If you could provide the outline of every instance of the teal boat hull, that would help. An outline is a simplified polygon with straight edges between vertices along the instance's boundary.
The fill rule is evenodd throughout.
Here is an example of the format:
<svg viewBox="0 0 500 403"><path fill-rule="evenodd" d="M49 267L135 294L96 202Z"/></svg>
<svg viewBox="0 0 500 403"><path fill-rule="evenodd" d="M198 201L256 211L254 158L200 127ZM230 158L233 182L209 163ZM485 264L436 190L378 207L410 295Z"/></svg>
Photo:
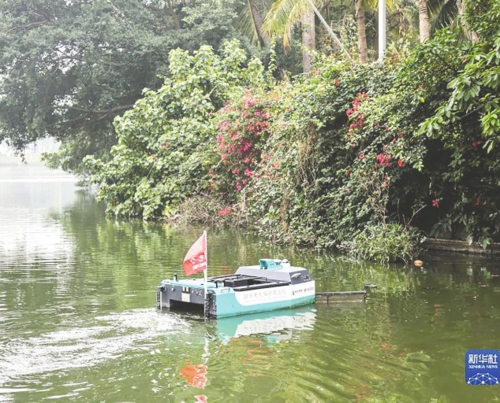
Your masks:
<svg viewBox="0 0 500 403"><path fill-rule="evenodd" d="M261 260L260 266L241 266L234 275L221 276L209 278L206 282L203 278L193 279L181 279L163 280L157 288L157 307L162 308L171 308L195 306L201 307L207 317L221 318L265 312L308 305L315 303L315 281L305 268L280 265L270 260Z"/></svg>
<svg viewBox="0 0 500 403"><path fill-rule="evenodd" d="M303 291L301 295L294 296L295 290L290 287L282 287L278 290L266 290L269 294L254 292L245 292L237 293L231 290L218 294L214 294L215 302L215 311L213 316L219 318L223 318L237 315L241 315L271 311L302 306L312 304L315 302L314 284L307 284L312 293ZM280 294L272 294L275 291Z"/></svg>

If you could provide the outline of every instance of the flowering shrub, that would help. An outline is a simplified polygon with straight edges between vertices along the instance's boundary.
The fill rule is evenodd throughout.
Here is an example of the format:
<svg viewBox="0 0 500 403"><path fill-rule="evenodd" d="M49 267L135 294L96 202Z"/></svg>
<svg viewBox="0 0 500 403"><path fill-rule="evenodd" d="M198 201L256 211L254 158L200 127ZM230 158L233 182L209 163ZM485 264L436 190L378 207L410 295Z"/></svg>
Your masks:
<svg viewBox="0 0 500 403"><path fill-rule="evenodd" d="M98 197L106 202L107 211L116 215L129 216L138 216L144 219L163 217L177 217L180 204L188 198L207 192L206 172L215 157L213 148L215 128L213 122L214 113L222 107L227 99L236 93L241 94L247 86L259 87L264 81L263 67L257 59L247 61L245 52L236 41L226 42L219 57L209 46L203 46L193 54L179 49L169 52L169 76L164 78L164 85L156 91L148 90L133 108L115 120L118 143L111 151L112 158L107 162L88 157L85 163L93 174L92 181L100 185Z"/></svg>
<svg viewBox="0 0 500 403"><path fill-rule="evenodd" d="M368 133L363 105L369 98L370 92L387 78L387 72L377 67L360 67L355 69L333 64L319 65L319 73L302 81L280 88L280 99L270 137L260 167L262 174L261 180L253 182L246 194L247 222L256 226L259 232L274 239L325 247L338 246L352 235L355 228L361 228L368 221L380 216L379 203L374 203L383 195L368 192L362 185L375 184L387 194L390 177L381 170L375 169L376 156L383 153L383 145L393 139L380 139L376 132L388 133L384 126ZM369 179L372 175L382 180ZM373 87L365 86L370 80ZM385 201L381 207L385 213Z"/></svg>
<svg viewBox="0 0 500 403"><path fill-rule="evenodd" d="M218 193L220 197L228 202L234 202L237 198L237 194L243 190L254 177L259 178L260 174L255 170L262 158L262 149L268 138L271 115L269 101L262 96L256 96L250 91L246 91L242 98L236 101L228 102L217 114L217 140L216 152L220 158L216 165L208 171L211 190Z"/></svg>

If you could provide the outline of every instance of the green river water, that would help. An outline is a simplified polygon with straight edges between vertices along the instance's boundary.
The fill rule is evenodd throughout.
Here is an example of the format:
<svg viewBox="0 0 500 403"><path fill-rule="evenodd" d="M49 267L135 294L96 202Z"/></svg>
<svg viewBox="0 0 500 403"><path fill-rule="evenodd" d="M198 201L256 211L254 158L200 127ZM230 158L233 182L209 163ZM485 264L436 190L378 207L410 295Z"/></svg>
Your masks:
<svg viewBox="0 0 500 403"><path fill-rule="evenodd" d="M15 159L0 156L0 402L424 402L492 402L500 400L500 386L468 386L465 381L465 354L468 349L500 349L500 264L497 260L459 255L433 255L424 257L424 268L353 263L342 257L272 245L244 232L208 229L209 275L230 274L241 264L256 264L260 257L288 258L292 264L308 267L316 279L317 291L360 290L364 284L377 284L365 303L321 304L263 315L209 321L193 313L159 312L155 306L155 289L160 280L182 273L181 262L185 253L204 228L178 229L167 225L106 219L103 207L88 193L77 188L74 178L34 163L22 165Z"/></svg>

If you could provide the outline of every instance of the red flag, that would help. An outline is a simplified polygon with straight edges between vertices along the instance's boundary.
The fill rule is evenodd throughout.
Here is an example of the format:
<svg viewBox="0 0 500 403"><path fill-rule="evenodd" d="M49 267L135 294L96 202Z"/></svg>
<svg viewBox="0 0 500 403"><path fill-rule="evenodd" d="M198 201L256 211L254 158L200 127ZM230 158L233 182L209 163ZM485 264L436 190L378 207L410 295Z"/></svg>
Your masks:
<svg viewBox="0 0 500 403"><path fill-rule="evenodd" d="M205 270L207 267L207 250L206 231L204 231L202 235L191 247L184 258L183 267L186 276L189 276L198 272Z"/></svg>

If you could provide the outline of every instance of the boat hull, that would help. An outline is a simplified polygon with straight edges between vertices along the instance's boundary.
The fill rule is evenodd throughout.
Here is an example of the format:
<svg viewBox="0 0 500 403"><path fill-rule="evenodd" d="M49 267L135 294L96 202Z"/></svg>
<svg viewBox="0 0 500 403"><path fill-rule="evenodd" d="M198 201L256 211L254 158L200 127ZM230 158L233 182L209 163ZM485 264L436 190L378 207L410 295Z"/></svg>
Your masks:
<svg viewBox="0 0 500 403"><path fill-rule="evenodd" d="M241 291L237 292L230 290L212 295L213 303L209 303L209 316L220 318L248 314L270 311L301 306L315 303L315 283L312 281L306 284L275 287L261 290Z"/></svg>
<svg viewBox="0 0 500 403"><path fill-rule="evenodd" d="M260 266L242 266L232 275L217 276L206 279L201 278L193 279L178 279L176 275L173 280L163 280L157 288L157 304L158 308L189 307L202 308L205 316L219 318L264 312L307 305L315 302L315 282L308 270L302 267L295 267L288 264L278 264L275 260L265 259L260 261Z"/></svg>
<svg viewBox="0 0 500 403"><path fill-rule="evenodd" d="M205 316L217 318L264 312L307 305L315 303L315 280L299 284L274 285L258 289L236 291L230 287L213 287L211 283L207 290L207 298L205 299L204 284L193 280L180 281L176 283L167 281L157 287L157 307L162 308L170 308L183 306L188 307L193 307L197 306L204 311Z"/></svg>

